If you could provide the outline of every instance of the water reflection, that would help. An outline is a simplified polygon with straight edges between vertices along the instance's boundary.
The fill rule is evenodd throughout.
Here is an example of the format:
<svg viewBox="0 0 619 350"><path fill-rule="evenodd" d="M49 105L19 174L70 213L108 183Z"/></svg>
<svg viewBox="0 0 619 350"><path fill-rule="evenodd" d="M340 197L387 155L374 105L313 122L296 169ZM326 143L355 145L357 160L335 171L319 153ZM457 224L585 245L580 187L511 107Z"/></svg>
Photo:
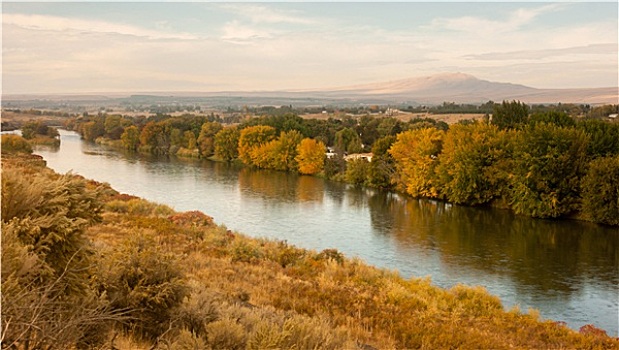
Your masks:
<svg viewBox="0 0 619 350"><path fill-rule="evenodd" d="M250 197L257 197L263 200L272 201L276 203L282 204L298 202L322 202L324 195L324 180L315 177L303 176L279 171L265 170L260 170L248 168L241 168L239 171L238 182L241 193Z"/></svg>
<svg viewBox="0 0 619 350"><path fill-rule="evenodd" d="M591 224L571 221L532 220L503 211L497 216L497 210L465 207L430 201L404 198L394 194L376 193L368 199L373 230L376 234L393 236L401 247L411 245L439 251L444 264L454 270L461 269L463 265L490 274L508 275L520 288L533 289L535 293L542 295L573 294L581 291L586 280L596 280L613 290L619 282L619 233L616 229L606 228Z"/></svg>

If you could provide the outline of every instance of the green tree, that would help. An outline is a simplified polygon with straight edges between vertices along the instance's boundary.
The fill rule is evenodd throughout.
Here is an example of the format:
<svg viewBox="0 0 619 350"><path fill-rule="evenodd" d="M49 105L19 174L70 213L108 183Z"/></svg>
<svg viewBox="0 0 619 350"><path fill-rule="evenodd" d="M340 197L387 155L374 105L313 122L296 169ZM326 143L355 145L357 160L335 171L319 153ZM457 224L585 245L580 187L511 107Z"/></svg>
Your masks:
<svg viewBox="0 0 619 350"><path fill-rule="evenodd" d="M306 174L310 175L319 173L323 169L324 165L326 148L323 142L312 139L306 138L301 141L297 147L297 155L295 159L298 164L298 171L302 174Z"/></svg>
<svg viewBox="0 0 619 350"><path fill-rule="evenodd" d="M584 215L593 221L598 223L619 226L619 155L616 156L597 158L590 163L586 174L582 181L582 210Z"/></svg>
<svg viewBox="0 0 619 350"><path fill-rule="evenodd" d="M26 122L21 128L22 133L22 137L25 139L33 139L36 135L38 124L37 122Z"/></svg>
<svg viewBox="0 0 619 350"><path fill-rule="evenodd" d="M240 132L237 127L226 127L220 131L215 135L214 144L214 154L216 158L226 161L231 161L237 158L239 154L238 151L239 140L240 136Z"/></svg>
<svg viewBox="0 0 619 350"><path fill-rule="evenodd" d="M494 104L492 117L491 119L491 123L498 126L501 129L509 129L520 128L527 123L529 114L529 106L519 101L510 101L512 102L503 101L502 104Z"/></svg>
<svg viewBox="0 0 619 350"><path fill-rule="evenodd" d="M589 142L587 148L587 153L588 157L593 158L609 156L615 155L619 155L619 123L610 123L606 121L593 119L586 119L577 123L577 128L585 132L589 137Z"/></svg>
<svg viewBox="0 0 619 350"><path fill-rule="evenodd" d="M395 160L388 151L396 140L396 136L386 136L377 140L372 147L373 158L369 165L368 175L368 184L372 186L387 189L392 188L394 184L392 180L396 171L395 166Z"/></svg>
<svg viewBox="0 0 619 350"><path fill-rule="evenodd" d="M391 117L387 118L383 118L380 122L377 128L378 134L381 138L388 136L394 136L403 131L402 128L401 122L394 118Z"/></svg>
<svg viewBox="0 0 619 350"><path fill-rule="evenodd" d="M574 127L576 124L575 120L568 115L567 113L558 111L551 110L551 111L544 112L531 114L529 118L529 124L545 123L552 124L562 127Z"/></svg>
<svg viewBox="0 0 619 350"><path fill-rule="evenodd" d="M360 158L358 159L352 159L348 161L346 167L345 178L346 182L356 185L362 185L366 184L369 170L370 168L370 163L364 159Z"/></svg>
<svg viewBox="0 0 619 350"><path fill-rule="evenodd" d="M505 183L505 175L501 170L500 165L504 163L509 159L506 143L507 139L505 131L500 131L497 126L478 122L473 124L458 124L452 125L444 137L442 151L438 159L440 164L437 169L440 191L448 201L455 203L476 205L486 203L500 195Z"/></svg>
<svg viewBox="0 0 619 350"><path fill-rule="evenodd" d="M585 170L586 158L587 137L582 131L571 128L561 128L551 124L537 124L518 133L515 140L514 159L509 176L510 186L510 204L515 213L544 218L555 218L578 209L580 188L580 180Z"/></svg>
<svg viewBox="0 0 619 350"><path fill-rule="evenodd" d="M362 143L361 139L355 130L351 128L345 128L335 133L335 146L338 153L347 152L348 154L359 153L362 151Z"/></svg>
<svg viewBox="0 0 619 350"><path fill-rule="evenodd" d="M435 169L438 164L437 158L441 152L443 140L445 132L434 128L421 128L423 129L410 130L402 133L397 136L397 140L392 146L389 151L396 162L397 175L395 180L399 188L414 197L437 197L439 193L439 189L437 187Z"/></svg>

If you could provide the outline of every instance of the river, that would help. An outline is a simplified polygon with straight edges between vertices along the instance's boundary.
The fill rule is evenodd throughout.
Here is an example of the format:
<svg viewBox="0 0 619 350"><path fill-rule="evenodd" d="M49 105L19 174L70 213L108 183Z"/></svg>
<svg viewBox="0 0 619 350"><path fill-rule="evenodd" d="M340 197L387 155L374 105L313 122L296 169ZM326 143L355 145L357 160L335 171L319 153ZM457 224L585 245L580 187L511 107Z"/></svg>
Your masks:
<svg viewBox="0 0 619 350"><path fill-rule="evenodd" d="M215 222L254 237L276 238L309 249L335 248L351 257L358 257L372 265L398 271L404 277L429 277L435 285L448 288L458 283L483 286L491 293L501 298L506 310L517 305L524 311L533 308L539 310L542 318L566 322L573 330L589 323L603 329L612 337L619 334L619 229L582 222L562 220L537 220L514 215L509 211L463 207L432 201L412 199L402 195L373 189L361 188L313 177L272 171L256 170L203 160L165 159L140 155L125 154L81 141L76 133L61 130L61 147L55 150L38 148L34 152L43 156L49 167L61 173L70 171L101 182L106 182L119 191L171 206L178 211L199 210L213 217Z"/></svg>

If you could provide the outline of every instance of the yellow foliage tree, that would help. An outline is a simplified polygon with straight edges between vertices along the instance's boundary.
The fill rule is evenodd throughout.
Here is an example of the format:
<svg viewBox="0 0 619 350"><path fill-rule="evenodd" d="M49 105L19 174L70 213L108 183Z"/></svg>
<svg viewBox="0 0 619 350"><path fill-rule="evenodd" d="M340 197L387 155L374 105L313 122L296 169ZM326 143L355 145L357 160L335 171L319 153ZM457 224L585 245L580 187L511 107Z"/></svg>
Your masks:
<svg viewBox="0 0 619 350"><path fill-rule="evenodd" d="M297 147L297 153L296 160L298 164L298 169L301 174L307 174L309 175L318 173L323 170L326 148L322 142L312 139L306 138L301 141Z"/></svg>
<svg viewBox="0 0 619 350"><path fill-rule="evenodd" d="M435 169L438 164L437 157L441 152L443 139L445 134L444 131L433 128L421 128L423 129L410 130L402 133L397 136L397 140L392 146L389 151L396 162L397 173L400 177L397 179L398 187L415 197L438 197L438 190L435 182Z"/></svg>
<svg viewBox="0 0 619 350"><path fill-rule="evenodd" d="M241 130L238 145L238 158L246 164L249 165L253 164L252 157L252 152L257 148L267 143L275 138L276 129L269 126L260 125L244 128L246 129Z"/></svg>

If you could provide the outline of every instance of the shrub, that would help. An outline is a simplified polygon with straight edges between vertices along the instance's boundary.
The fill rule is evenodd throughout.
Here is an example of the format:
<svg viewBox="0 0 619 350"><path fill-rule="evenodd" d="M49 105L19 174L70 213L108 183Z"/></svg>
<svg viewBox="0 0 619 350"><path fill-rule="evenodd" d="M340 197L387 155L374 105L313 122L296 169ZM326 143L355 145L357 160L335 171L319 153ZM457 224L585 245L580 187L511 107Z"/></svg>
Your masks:
<svg viewBox="0 0 619 350"><path fill-rule="evenodd" d="M29 142L24 138L18 135L9 134L5 135L1 135L1 150L3 154L22 153L28 153L28 154L32 153L32 148Z"/></svg>
<svg viewBox="0 0 619 350"><path fill-rule="evenodd" d="M238 350L245 349L247 339L245 330L241 325L234 321L229 319L225 319L217 321L211 323L206 326L208 343L213 349L221 349Z"/></svg>
<svg viewBox="0 0 619 350"><path fill-rule="evenodd" d="M120 245L118 249L104 259L102 263L101 282L100 288L106 291L109 296L112 307L117 310L127 310L131 318L125 326L127 330L131 329L136 335L151 339L155 339L167 329L175 310L188 294L181 268L173 255L162 251L152 238L142 233L128 239Z"/></svg>
<svg viewBox="0 0 619 350"><path fill-rule="evenodd" d="M90 190L84 180L68 175L59 177L47 172L32 174L22 168L3 169L2 180L2 294L2 338L3 348L91 348L103 342L110 320L119 318L108 310L105 298L99 297L90 287L89 282L93 268L92 249L84 234L86 227L99 220L100 203L97 198L97 191Z"/></svg>

